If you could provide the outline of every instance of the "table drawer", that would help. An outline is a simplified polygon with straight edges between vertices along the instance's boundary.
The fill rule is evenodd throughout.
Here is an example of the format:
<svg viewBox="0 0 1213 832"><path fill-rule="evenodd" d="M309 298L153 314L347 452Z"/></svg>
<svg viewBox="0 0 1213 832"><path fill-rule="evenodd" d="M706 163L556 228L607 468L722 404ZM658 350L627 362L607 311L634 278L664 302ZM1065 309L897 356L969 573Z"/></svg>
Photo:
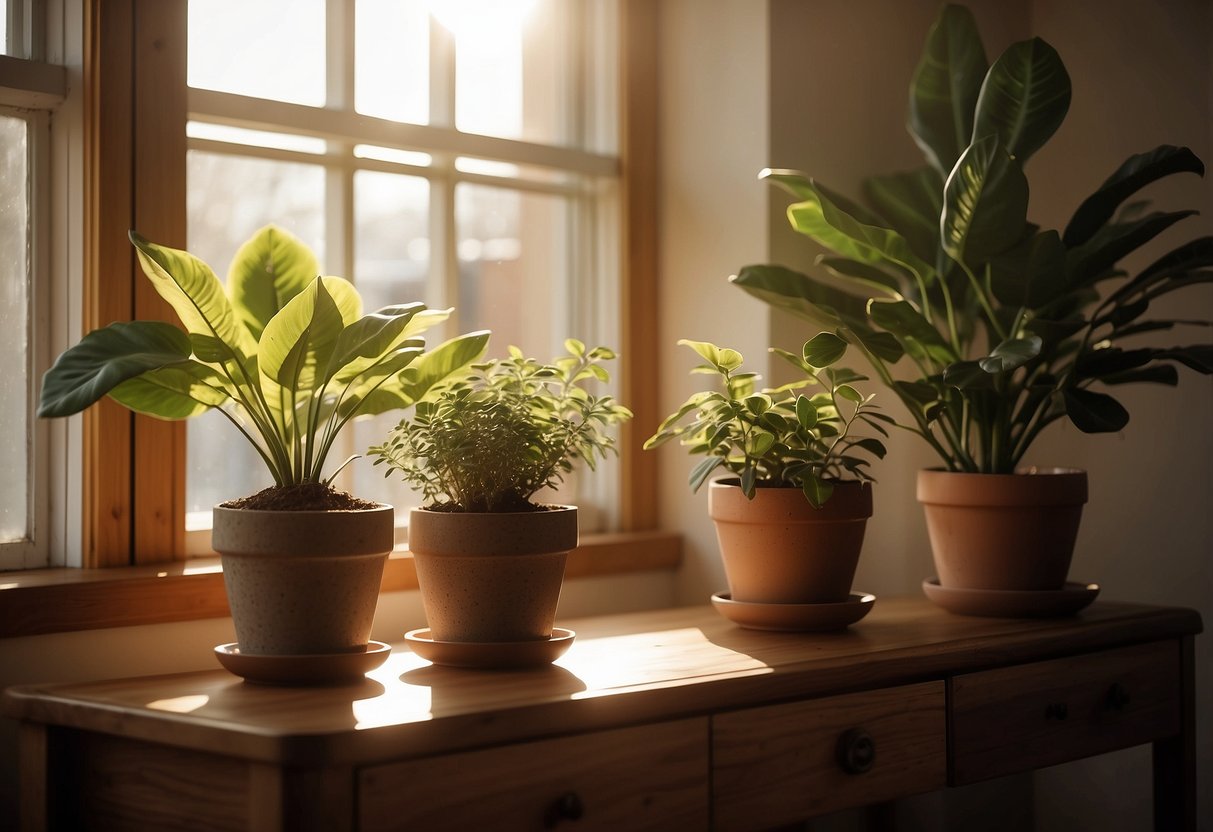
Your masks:
<svg viewBox="0 0 1213 832"><path fill-rule="evenodd" d="M371 767L360 771L358 787L359 829L368 832L379 830L538 830L569 827L579 830L635 830L706 829L708 822L708 725L706 717L668 723L593 733Z"/></svg>
<svg viewBox="0 0 1213 832"><path fill-rule="evenodd" d="M713 806L717 830L760 829L842 809L942 787L946 784L945 689L943 681L920 684L739 711L713 717Z"/></svg>
<svg viewBox="0 0 1213 832"><path fill-rule="evenodd" d="M1050 765L1139 744L1178 733L1180 726L1180 659L1178 642L1167 641L957 676L952 681L952 782L958 786L1005 774Z"/></svg>

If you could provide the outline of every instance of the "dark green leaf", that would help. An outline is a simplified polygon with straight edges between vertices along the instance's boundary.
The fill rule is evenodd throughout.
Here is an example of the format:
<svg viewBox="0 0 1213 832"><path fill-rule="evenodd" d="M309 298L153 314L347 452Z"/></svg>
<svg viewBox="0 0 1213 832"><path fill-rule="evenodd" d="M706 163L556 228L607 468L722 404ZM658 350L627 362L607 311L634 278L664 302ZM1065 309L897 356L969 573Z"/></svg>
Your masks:
<svg viewBox="0 0 1213 832"><path fill-rule="evenodd" d="M1067 285L1071 287L1086 286L1104 278L1120 259L1133 252L1179 221L1197 213L1190 210L1166 213L1156 212L1131 223L1106 225L1086 243L1069 251L1067 255Z"/></svg>
<svg viewBox="0 0 1213 832"><path fill-rule="evenodd" d="M905 238L916 255L928 262L933 260L938 249L944 180L934 167L925 167L915 171L871 177L864 181L864 195L888 224Z"/></svg>
<svg viewBox="0 0 1213 832"><path fill-rule="evenodd" d="M904 354L904 349L895 336L890 333L865 329L860 330L852 326L851 331L862 346L878 358L889 363L896 363Z"/></svg>
<svg viewBox="0 0 1213 832"><path fill-rule="evenodd" d="M987 357L982 359L978 362L981 369L988 373L994 374L1011 370L1023 365L1041 353L1042 339L1038 336L1033 335L1026 338L1018 338L1005 340L996 346Z"/></svg>
<svg viewBox="0 0 1213 832"><path fill-rule="evenodd" d="M853 448L858 447L868 452L878 459L883 459L887 453L885 445L875 438L866 437L848 443L848 448Z"/></svg>
<svg viewBox="0 0 1213 832"><path fill-rule="evenodd" d="M1066 413L1078 429L1086 433L1114 432L1123 429L1129 421L1129 413L1117 400L1108 395L1078 388L1065 388L1064 395Z"/></svg>
<svg viewBox="0 0 1213 832"><path fill-rule="evenodd" d="M902 394L903 399L907 398L921 405L927 405L932 404L939 400L939 391L931 384L920 381L914 382L899 380L893 383L894 390Z"/></svg>
<svg viewBox="0 0 1213 832"><path fill-rule="evenodd" d="M874 290L882 295L898 298L901 294L902 286L900 281L880 268L866 263L839 257L820 257L817 262L833 275L845 281L856 283L868 290Z"/></svg>
<svg viewBox="0 0 1213 832"><path fill-rule="evenodd" d="M963 6L949 4L944 6L928 35L924 51L911 81L909 126L914 139L933 165L943 174L949 172L971 136L974 108L989 64L972 13Z"/></svg>
<svg viewBox="0 0 1213 832"><path fill-rule="evenodd" d="M1065 261L1066 251L1056 230L1035 233L1018 245L990 259L990 286L995 297L1006 306L1038 309L1055 300L1065 289Z"/></svg>
<svg viewBox="0 0 1213 832"><path fill-rule="evenodd" d="M966 390L977 389L992 389L993 383L992 376L982 368L979 362L974 359L954 363L945 369L943 376L944 383L950 386Z"/></svg>
<svg viewBox="0 0 1213 832"><path fill-rule="evenodd" d="M688 482L693 492L699 489L714 471L724 463L724 458L716 456L709 456L697 463L690 474Z"/></svg>
<svg viewBox="0 0 1213 832"><path fill-rule="evenodd" d="M834 363L844 355L847 347L846 342L831 332L822 332L812 338L803 345L802 354L805 361L812 366L818 368L826 367Z"/></svg>
<svg viewBox="0 0 1213 832"><path fill-rule="evenodd" d="M83 411L123 382L149 371L190 360L192 349L189 337L177 327L163 322L138 321L115 323L87 334L78 343L61 354L43 378L38 417L64 417Z"/></svg>
<svg viewBox="0 0 1213 832"><path fill-rule="evenodd" d="M848 385L840 385L835 389L835 393L840 397L851 401L855 403L862 403L864 398L862 394L854 388Z"/></svg>
<svg viewBox="0 0 1213 832"><path fill-rule="evenodd" d="M980 263L1018 243L1024 235L1028 202L1028 184L1021 165L1000 146L996 135L988 135L974 141L964 152L947 180L941 224L941 245L948 255L958 262Z"/></svg>
<svg viewBox="0 0 1213 832"><path fill-rule="evenodd" d="M1117 208L1123 201L1146 185L1164 177L1181 172L1204 174L1204 164L1188 148L1163 145L1151 151L1130 157L1090 196L1081 204L1065 229L1063 240L1068 247L1075 247L1088 241L1114 214Z"/></svg>
<svg viewBox="0 0 1213 832"><path fill-rule="evenodd" d="M1131 280L1127 282L1113 293L1111 297L1117 299L1144 290L1157 283L1172 279L1182 279L1199 269L1213 267L1213 237L1206 236L1188 242L1162 256Z"/></svg>
<svg viewBox="0 0 1213 832"><path fill-rule="evenodd" d="M820 509L830 498L833 492L834 486L829 482L812 475L808 475L804 479L802 485L802 493L814 508Z"/></svg>
<svg viewBox="0 0 1213 832"><path fill-rule="evenodd" d="M752 295L772 305L831 329L857 322L862 326L866 316L866 299L844 292L796 271L778 265L753 265L744 267L731 281Z"/></svg>
<svg viewBox="0 0 1213 832"><path fill-rule="evenodd" d="M755 493L757 477L757 472L753 465L747 464L741 473L740 482L740 486L745 496L749 499L753 499Z"/></svg>
<svg viewBox="0 0 1213 832"><path fill-rule="evenodd" d="M1213 344L1201 344L1178 347L1174 347L1156 351L1156 357L1177 361L1187 367L1203 374L1213 373Z"/></svg>
<svg viewBox="0 0 1213 832"><path fill-rule="evenodd" d="M973 133L974 141L990 135L998 136L1001 147L1021 164L1047 142L1065 118L1071 99L1071 82L1061 59L1051 46L1039 38L1013 44L992 65L983 82L976 106Z"/></svg>
<svg viewBox="0 0 1213 832"><path fill-rule="evenodd" d="M1178 386L1178 372L1174 366L1169 364L1154 364L1154 365L1126 371L1105 376L1100 379L1103 384L1110 385L1116 385L1132 383L1156 383L1171 386Z"/></svg>
<svg viewBox="0 0 1213 832"><path fill-rule="evenodd" d="M936 328L923 317L913 305L906 301L889 302L885 301L873 301L869 306L869 316L876 325L895 335L908 353L914 357L945 363L956 360L956 353Z"/></svg>
<svg viewBox="0 0 1213 832"><path fill-rule="evenodd" d="M1057 321L1037 318L1029 321L1025 326L1026 330L1041 337L1043 341L1050 343L1056 343L1082 330L1087 324L1086 319L1078 318Z"/></svg>
<svg viewBox="0 0 1213 832"><path fill-rule="evenodd" d="M808 397L801 395L796 398L795 407L797 420L802 428L809 430L813 428L817 422L817 411L815 407Z"/></svg>
<svg viewBox="0 0 1213 832"><path fill-rule="evenodd" d="M1115 347L1111 347L1091 351L1081 356L1076 362L1074 370L1077 379L1096 378L1143 366L1155 357L1155 350L1147 348L1125 350Z"/></svg>

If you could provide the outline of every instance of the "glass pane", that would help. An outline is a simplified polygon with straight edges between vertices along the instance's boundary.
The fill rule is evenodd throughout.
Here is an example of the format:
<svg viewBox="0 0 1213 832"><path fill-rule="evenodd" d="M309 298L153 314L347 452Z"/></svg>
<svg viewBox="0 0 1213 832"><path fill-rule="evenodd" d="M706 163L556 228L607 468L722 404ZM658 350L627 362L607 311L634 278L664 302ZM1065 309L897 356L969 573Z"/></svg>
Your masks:
<svg viewBox="0 0 1213 832"><path fill-rule="evenodd" d="M10 0L0 0L0 53L11 55L15 54L8 44L8 21Z"/></svg>
<svg viewBox="0 0 1213 832"><path fill-rule="evenodd" d="M190 86L313 106L324 106L326 99L326 29L324 0L188 0L188 82Z"/></svg>
<svg viewBox="0 0 1213 832"><path fill-rule="evenodd" d="M570 6L562 0L464 0L433 5L433 13L454 34L456 47L456 126L462 131L538 142L562 144L570 142L570 79L577 77L571 69L567 15Z"/></svg>
<svg viewBox="0 0 1213 832"><path fill-rule="evenodd" d="M29 459L28 376L29 262L29 242L27 125L23 119L0 116L0 251L5 253L0 259L0 354L5 357L5 370L0 377L0 469L5 474L0 479L0 543L17 542L28 538Z"/></svg>
<svg viewBox="0 0 1213 832"><path fill-rule="evenodd" d="M355 83L355 109L360 113L380 118L419 124L428 123L429 99L429 19L425 0L357 0L356 10Z"/></svg>
<svg viewBox="0 0 1213 832"><path fill-rule="evenodd" d="M430 260L429 224L428 219L429 184L424 178L359 170L354 177L355 216L355 281L368 311L391 304L426 300L426 281ZM398 475L385 481L383 467L373 467L369 458L351 463L352 479L349 490L361 497L388 503L396 507L398 523L407 520L407 508L420 504L419 498L410 491ZM352 445L348 453L364 453L367 447L381 443L389 430L404 414L390 413L375 417L356 420L348 431ZM427 335L431 343L437 343L437 337L432 329Z"/></svg>
<svg viewBox="0 0 1213 832"><path fill-rule="evenodd" d="M285 228L312 247L323 263L324 251L324 170L321 166L279 162L230 155L190 151L187 159L188 249L211 265L221 279L226 279L227 268L238 247L263 225L272 222ZM273 483L263 461L223 415L213 412L187 422L187 513L204 512L191 527L209 527L209 510L218 502L249 494Z"/></svg>
<svg viewBox="0 0 1213 832"><path fill-rule="evenodd" d="M571 208L567 198L463 183L456 188L457 249L459 266L459 323L462 330L491 329L490 354L505 355L507 346L516 345L528 354L545 361L552 356L569 333L564 332L565 304L560 288L570 279Z"/></svg>

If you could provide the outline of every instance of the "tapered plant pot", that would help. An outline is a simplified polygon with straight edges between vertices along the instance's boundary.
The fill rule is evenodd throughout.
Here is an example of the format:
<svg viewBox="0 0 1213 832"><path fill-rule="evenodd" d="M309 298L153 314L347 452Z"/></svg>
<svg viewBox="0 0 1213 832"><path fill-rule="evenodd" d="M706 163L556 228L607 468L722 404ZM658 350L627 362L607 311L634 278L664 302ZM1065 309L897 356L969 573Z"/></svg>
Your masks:
<svg viewBox="0 0 1213 832"><path fill-rule="evenodd" d="M1071 469L1032 469L1012 474L974 474L922 469L917 480L917 498L923 505L940 586L945 588L983 590L1057 591L1065 585L1084 505L1088 495L1086 471Z"/></svg>
<svg viewBox="0 0 1213 832"><path fill-rule="evenodd" d="M848 600L868 520L872 513L872 489L870 483L848 482L836 484L833 494L821 509L815 509L797 488L758 488L753 501L746 498L735 477L712 481L709 490L709 513L715 525L732 601L747 603L786 604L840 603Z"/></svg>
<svg viewBox="0 0 1213 832"><path fill-rule="evenodd" d="M570 506L556 506L537 512L468 513L415 509L410 513L409 540L431 637L434 641L476 643L544 641L551 639L567 554L577 546L577 509Z"/></svg>
<svg viewBox="0 0 1213 832"><path fill-rule="evenodd" d="M385 562L394 542L393 507L383 505L373 509L346 511L268 511L215 507L213 515L212 546L221 556L224 579L240 651L245 654L269 656L310 656L365 651L369 641Z"/></svg>

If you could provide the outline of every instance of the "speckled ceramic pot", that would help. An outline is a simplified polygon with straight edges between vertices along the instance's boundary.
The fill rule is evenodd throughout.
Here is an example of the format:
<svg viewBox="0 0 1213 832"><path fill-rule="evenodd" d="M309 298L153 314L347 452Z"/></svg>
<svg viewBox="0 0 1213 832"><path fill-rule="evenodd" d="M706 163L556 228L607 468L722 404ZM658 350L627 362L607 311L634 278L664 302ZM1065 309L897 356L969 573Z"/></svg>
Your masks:
<svg viewBox="0 0 1213 832"><path fill-rule="evenodd" d="M938 470L921 470L917 482L917 498L924 508L935 565L941 586L947 588L985 590L1054 591L1064 588L1088 491L1087 472L1074 469L1032 469L1012 474L957 473Z"/></svg>
<svg viewBox="0 0 1213 832"><path fill-rule="evenodd" d="M547 511L516 513L459 513L415 509L410 512L409 547L413 555L427 620L434 640L482 643L550 639L568 552L577 546L577 508L559 505Z"/></svg>
<svg viewBox="0 0 1213 832"><path fill-rule="evenodd" d="M354 511L261 511L215 507L213 515L212 546L221 556L225 585L240 650L249 655L314 655L361 651L368 644L386 558L393 548L393 507L385 505L373 509Z"/></svg>
<svg viewBox="0 0 1213 832"><path fill-rule="evenodd" d="M839 482L829 500L819 510L813 507L798 488L757 488L753 501L746 498L735 477L713 481L709 488L709 514L714 522L732 600L745 603L782 604L840 603L848 599L862 546L867 522L873 511L871 483Z"/></svg>

